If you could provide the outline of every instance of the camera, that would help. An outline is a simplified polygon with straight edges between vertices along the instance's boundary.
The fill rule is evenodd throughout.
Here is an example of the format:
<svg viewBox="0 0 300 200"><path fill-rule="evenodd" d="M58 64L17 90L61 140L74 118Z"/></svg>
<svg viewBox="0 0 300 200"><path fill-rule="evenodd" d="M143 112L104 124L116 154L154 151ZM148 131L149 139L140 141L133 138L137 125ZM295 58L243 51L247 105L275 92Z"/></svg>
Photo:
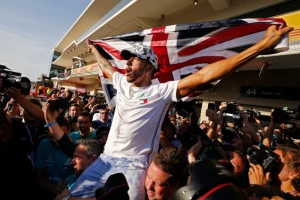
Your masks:
<svg viewBox="0 0 300 200"><path fill-rule="evenodd" d="M25 96L29 95L31 87L31 83L29 79L26 77L21 77L21 73L17 72L14 72L10 69L3 65L0 65L0 74L3 79L3 87L6 88L10 88L14 87L15 88L20 89L21 94L25 95Z"/></svg>
<svg viewBox="0 0 300 200"><path fill-rule="evenodd" d="M239 108L237 103L233 101L230 102L226 104L228 105L224 108L223 109L223 128L229 126L234 127L232 128L240 129L243 125L243 120L239 112L240 112Z"/></svg>
<svg viewBox="0 0 300 200"><path fill-rule="evenodd" d="M230 101L232 102L228 102L227 105L224 110L224 113L237 114L239 114L239 104L238 104L234 101Z"/></svg>
<svg viewBox="0 0 300 200"><path fill-rule="evenodd" d="M287 107L282 108L284 109L275 108L273 112L272 113L273 119L275 123L285 123L289 120L294 118L290 115L297 113L293 110L291 110Z"/></svg>
<svg viewBox="0 0 300 200"><path fill-rule="evenodd" d="M261 113L255 109L253 108L249 109L244 110L245 115L249 116L248 117L248 120L250 123L256 121L253 119L258 118L259 118L259 117Z"/></svg>
<svg viewBox="0 0 300 200"><path fill-rule="evenodd" d="M233 139L238 138L239 138L239 133L237 129L233 127L225 126L223 128L222 126L221 134L222 132L222 136L221 138L225 145L228 143L231 144L233 140Z"/></svg>
<svg viewBox="0 0 300 200"><path fill-rule="evenodd" d="M62 109L63 111L68 109L70 105L70 104L65 98L59 97L55 100L50 100L48 101L49 105L49 108L53 111L57 110Z"/></svg>
<svg viewBox="0 0 300 200"><path fill-rule="evenodd" d="M266 172L272 172L279 173L281 168L282 164L280 157L277 154L265 147L261 147L260 149L254 146L252 146L247 149L247 154L249 157L248 159L250 163L257 164L261 165L263 168L265 173Z"/></svg>

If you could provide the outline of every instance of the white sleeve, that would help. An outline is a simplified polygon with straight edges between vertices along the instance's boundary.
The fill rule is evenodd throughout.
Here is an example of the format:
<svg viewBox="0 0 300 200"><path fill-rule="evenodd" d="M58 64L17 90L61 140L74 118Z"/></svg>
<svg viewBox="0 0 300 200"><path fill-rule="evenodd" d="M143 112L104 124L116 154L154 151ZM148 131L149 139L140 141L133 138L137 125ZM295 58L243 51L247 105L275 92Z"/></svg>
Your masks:
<svg viewBox="0 0 300 200"><path fill-rule="evenodd" d="M164 83L159 85L159 90L161 94L161 95L166 101L167 102L174 102L172 101L176 102L178 101L176 93L177 93L177 89L178 83L180 81L170 81L166 83Z"/></svg>

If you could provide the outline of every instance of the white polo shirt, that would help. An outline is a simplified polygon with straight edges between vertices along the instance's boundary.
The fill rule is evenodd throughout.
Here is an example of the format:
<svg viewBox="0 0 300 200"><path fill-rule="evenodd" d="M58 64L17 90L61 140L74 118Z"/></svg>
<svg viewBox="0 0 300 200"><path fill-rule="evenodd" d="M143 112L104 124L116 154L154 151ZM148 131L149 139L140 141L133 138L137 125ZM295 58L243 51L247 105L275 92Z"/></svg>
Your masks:
<svg viewBox="0 0 300 200"><path fill-rule="evenodd" d="M172 101L177 101L176 93L177 89L178 81L171 81L166 83L146 86L147 87L131 87L131 83L127 82L125 75L118 72L114 72L113 77L113 83L114 87L117 91L116 100L116 107L113 120L104 152L106 154L115 157L123 157L141 159L146 162L150 163L153 153L157 151L159 146L159 135L162 123L169 106Z"/></svg>

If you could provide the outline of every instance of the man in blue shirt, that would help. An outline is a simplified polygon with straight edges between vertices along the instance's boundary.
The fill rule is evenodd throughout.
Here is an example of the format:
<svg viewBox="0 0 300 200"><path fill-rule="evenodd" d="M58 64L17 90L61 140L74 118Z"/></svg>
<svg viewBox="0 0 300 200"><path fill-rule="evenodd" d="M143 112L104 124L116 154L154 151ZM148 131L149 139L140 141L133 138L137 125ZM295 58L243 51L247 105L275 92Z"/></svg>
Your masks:
<svg viewBox="0 0 300 200"><path fill-rule="evenodd" d="M92 126L95 130L96 129L101 126L106 126L110 128L112 122L110 118L109 120L109 110L106 108L102 109L100 109L99 112L100 116L98 120L93 120L92 122Z"/></svg>
<svg viewBox="0 0 300 200"><path fill-rule="evenodd" d="M89 138L95 138L96 140L96 133L95 131L91 131L92 119L92 118L89 112L83 112L78 115L77 125L79 130L79 131L74 132L70 133L70 137L73 141L74 144L76 144L78 139Z"/></svg>

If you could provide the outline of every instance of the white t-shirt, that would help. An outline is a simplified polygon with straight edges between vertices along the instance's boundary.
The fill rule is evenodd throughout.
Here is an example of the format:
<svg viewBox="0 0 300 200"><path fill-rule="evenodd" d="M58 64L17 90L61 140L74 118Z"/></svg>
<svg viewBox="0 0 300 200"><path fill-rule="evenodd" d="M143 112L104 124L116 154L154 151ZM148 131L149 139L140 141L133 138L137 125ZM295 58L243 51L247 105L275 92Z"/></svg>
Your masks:
<svg viewBox="0 0 300 200"><path fill-rule="evenodd" d="M159 135L162 123L169 106L172 101L177 101L176 93L177 89L178 81L171 81L166 83L146 86L147 87L131 87L131 83L127 82L125 75L121 74L118 72L114 72L113 77L113 83L114 87L117 91L116 100L116 109L115 107L114 118L110 130L104 153L116 157L127 157L139 159L149 163L151 161L153 153L157 151L159 146Z"/></svg>

